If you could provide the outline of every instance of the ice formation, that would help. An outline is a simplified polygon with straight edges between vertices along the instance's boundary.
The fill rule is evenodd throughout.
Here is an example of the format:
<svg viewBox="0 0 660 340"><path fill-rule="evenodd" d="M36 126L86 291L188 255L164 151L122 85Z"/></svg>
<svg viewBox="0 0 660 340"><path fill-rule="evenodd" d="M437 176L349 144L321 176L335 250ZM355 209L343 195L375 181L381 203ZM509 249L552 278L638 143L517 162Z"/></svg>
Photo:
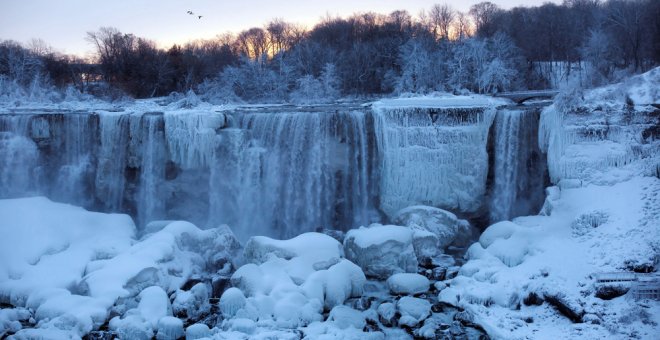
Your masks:
<svg viewBox="0 0 660 340"><path fill-rule="evenodd" d="M390 218L401 209L412 205L423 204L459 211L474 212L481 206L483 196L486 192L486 181L488 173L488 158L487 149L488 133L496 112L495 106L477 101L469 106L454 103L450 100L445 101L441 100L428 101L427 106L410 105L407 101L384 101L374 104L374 126L378 147L380 167L379 189L380 207Z"/></svg>

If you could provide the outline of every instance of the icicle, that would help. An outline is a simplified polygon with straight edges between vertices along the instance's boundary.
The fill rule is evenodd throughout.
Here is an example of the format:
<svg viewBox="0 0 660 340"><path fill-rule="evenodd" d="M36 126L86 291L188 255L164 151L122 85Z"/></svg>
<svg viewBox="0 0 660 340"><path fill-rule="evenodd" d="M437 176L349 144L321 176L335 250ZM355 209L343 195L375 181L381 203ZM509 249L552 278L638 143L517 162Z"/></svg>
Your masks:
<svg viewBox="0 0 660 340"><path fill-rule="evenodd" d="M480 206L485 189L488 166L488 156L486 148L489 129L495 114L495 109L487 107L465 108L376 108L374 113L375 117L375 132L381 164L380 185L380 195L381 209L391 216L404 207L417 204L423 204L467 211L475 211Z"/></svg>

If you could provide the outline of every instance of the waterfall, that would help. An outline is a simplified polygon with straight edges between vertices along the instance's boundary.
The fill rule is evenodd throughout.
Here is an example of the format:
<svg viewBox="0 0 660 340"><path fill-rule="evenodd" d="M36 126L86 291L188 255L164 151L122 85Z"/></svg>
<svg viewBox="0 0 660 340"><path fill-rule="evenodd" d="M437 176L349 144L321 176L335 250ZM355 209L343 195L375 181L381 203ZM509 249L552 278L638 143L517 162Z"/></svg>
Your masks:
<svg viewBox="0 0 660 340"><path fill-rule="evenodd" d="M235 227L236 232L243 235L261 234L288 237L321 227L345 229L369 223L371 199L368 175L370 155L368 148L366 115L361 112L296 112L292 113L251 113L233 115L237 128L224 130L221 134L215 164L212 168L211 217L218 223L227 223Z"/></svg>
<svg viewBox="0 0 660 340"><path fill-rule="evenodd" d="M543 202L546 174L545 158L539 149L537 143L539 115L538 109L502 109L497 112L492 132L493 138L490 198L488 203L490 223L507 220L517 216L536 214Z"/></svg>
<svg viewBox="0 0 660 340"><path fill-rule="evenodd" d="M129 116L126 114L120 114L109 113L100 116L100 145L98 155L98 162L95 183L97 197L103 198L101 203L105 211L118 212L123 211L124 205L124 196L126 184L125 168L127 167L129 134L127 133L129 126Z"/></svg>
<svg viewBox="0 0 660 340"><path fill-rule="evenodd" d="M380 162L379 195L381 209L391 218L401 209L414 205L428 205L461 212L475 212L480 208L486 191L486 182L488 171L488 156L487 149L488 133L496 110L490 107L440 108L394 107L396 108L375 108L375 131Z"/></svg>
<svg viewBox="0 0 660 340"><path fill-rule="evenodd" d="M163 185L165 181L165 169L166 155L163 114L148 114L141 115L139 122L141 132L139 135L141 138L141 164L139 184L139 192L137 204L138 218L139 224L143 226L150 221L166 218L165 209L165 198L163 194ZM133 124L139 123L134 120Z"/></svg>

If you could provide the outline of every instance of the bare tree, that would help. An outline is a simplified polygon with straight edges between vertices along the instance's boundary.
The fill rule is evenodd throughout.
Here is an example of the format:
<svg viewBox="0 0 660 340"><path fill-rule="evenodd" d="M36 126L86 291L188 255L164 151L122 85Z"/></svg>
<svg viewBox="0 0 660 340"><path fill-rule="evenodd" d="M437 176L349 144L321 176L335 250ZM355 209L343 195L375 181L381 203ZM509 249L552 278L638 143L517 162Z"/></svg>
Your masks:
<svg viewBox="0 0 660 340"><path fill-rule="evenodd" d="M449 5L445 4L441 5L436 3L431 9L429 13L430 21L431 19L433 33L436 39L449 39L449 32L450 28L456 17L456 13Z"/></svg>

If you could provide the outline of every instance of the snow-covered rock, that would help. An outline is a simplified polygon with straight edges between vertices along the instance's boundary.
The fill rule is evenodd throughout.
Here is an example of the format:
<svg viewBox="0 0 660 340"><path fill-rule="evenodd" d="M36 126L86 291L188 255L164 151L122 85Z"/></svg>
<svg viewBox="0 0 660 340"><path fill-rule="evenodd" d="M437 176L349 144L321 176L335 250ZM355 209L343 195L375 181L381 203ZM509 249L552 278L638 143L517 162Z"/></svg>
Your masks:
<svg viewBox="0 0 660 340"><path fill-rule="evenodd" d="M365 275L359 267L353 263L345 259L326 270L321 270L311 274L301 287L305 293L309 298L314 298L323 303L324 307L329 310L336 306L344 303L348 298L361 296L363 291L363 286L366 281Z"/></svg>
<svg viewBox="0 0 660 340"><path fill-rule="evenodd" d="M196 323L198 324L194 324L187 327L185 333L186 340L193 340L205 338L210 336L211 335L211 331L207 325L206 324Z"/></svg>
<svg viewBox="0 0 660 340"><path fill-rule="evenodd" d="M468 221L457 218L455 214L442 209L431 207L418 205L405 208L396 213L394 220L395 224L404 225L413 228L421 228L437 236L438 240L437 246L440 252L445 249L456 240L462 238L470 238L472 231ZM431 258L437 254L431 254Z"/></svg>
<svg viewBox="0 0 660 340"><path fill-rule="evenodd" d="M384 280L388 278L392 274L404 272L416 272L418 265L413 246L413 232L408 228L399 226L374 224L369 227L350 230L346 235L344 243L344 248L348 259L361 267L366 275Z"/></svg>
<svg viewBox="0 0 660 340"><path fill-rule="evenodd" d="M340 305L333 308L330 312L328 317L328 321L332 321L337 327L341 329L345 329L351 327L361 330L366 326L366 322L365 318L360 311L358 311L347 306Z"/></svg>
<svg viewBox="0 0 660 340"><path fill-rule="evenodd" d="M426 300L407 296L403 296L397 303L397 308L401 315L399 322L400 325L404 325L410 327L414 327L427 318L431 312L431 304Z"/></svg>
<svg viewBox="0 0 660 340"><path fill-rule="evenodd" d="M173 311L175 315L180 315L184 313L187 318L197 320L203 315L207 314L211 308L209 301L210 296L208 288L206 284L200 282L193 286L189 291L177 290L176 295L172 304Z"/></svg>
<svg viewBox="0 0 660 340"><path fill-rule="evenodd" d="M428 291L430 287L430 282L426 277L419 274L413 273L400 273L390 276L387 280L387 284L389 289L393 294L406 295L413 295L422 293Z"/></svg>
<svg viewBox="0 0 660 340"><path fill-rule="evenodd" d="M184 336L183 321L175 317L170 316L166 316L159 319L157 327L156 339L161 340L174 340L179 339Z"/></svg>
<svg viewBox="0 0 660 340"><path fill-rule="evenodd" d="M219 308L223 316L228 319L234 317L239 310L245 307L246 303L246 298L242 291L238 288L232 287L225 291L220 299L219 304Z"/></svg>

